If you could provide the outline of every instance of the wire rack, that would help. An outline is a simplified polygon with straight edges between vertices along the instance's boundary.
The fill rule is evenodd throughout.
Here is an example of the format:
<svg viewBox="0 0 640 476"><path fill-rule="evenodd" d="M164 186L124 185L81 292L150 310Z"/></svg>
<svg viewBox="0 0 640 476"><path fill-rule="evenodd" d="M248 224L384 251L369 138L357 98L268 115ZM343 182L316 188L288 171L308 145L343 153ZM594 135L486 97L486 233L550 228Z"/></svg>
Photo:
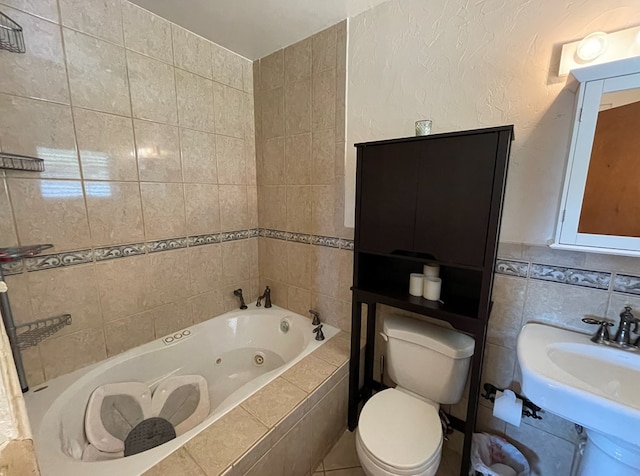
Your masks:
<svg viewBox="0 0 640 476"><path fill-rule="evenodd" d="M17 337L17 345L19 349L23 350L36 345L48 337L54 334L66 326L71 324L72 320L71 315L66 314L49 318L39 320L24 324L16 327Z"/></svg>
<svg viewBox="0 0 640 476"><path fill-rule="evenodd" d="M4 49L16 53L25 53L26 51L24 40L22 27L6 15L0 12L0 49Z"/></svg>
<svg viewBox="0 0 640 476"><path fill-rule="evenodd" d="M0 152L0 168L7 169L21 170L39 172L43 172L45 169L43 159L35 158L21 155L4 153Z"/></svg>

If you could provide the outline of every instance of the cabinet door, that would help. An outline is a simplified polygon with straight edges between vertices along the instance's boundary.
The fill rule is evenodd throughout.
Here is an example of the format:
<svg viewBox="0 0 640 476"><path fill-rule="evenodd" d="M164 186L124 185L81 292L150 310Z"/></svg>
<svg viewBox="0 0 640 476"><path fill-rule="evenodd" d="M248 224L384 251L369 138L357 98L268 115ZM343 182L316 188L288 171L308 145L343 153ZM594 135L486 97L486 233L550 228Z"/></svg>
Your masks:
<svg viewBox="0 0 640 476"><path fill-rule="evenodd" d="M363 147L359 152L360 184L359 246L361 250L388 253L412 250L413 241L417 186L418 159L420 148L414 142Z"/></svg>
<svg viewBox="0 0 640 476"><path fill-rule="evenodd" d="M419 162L416 222L414 241L414 250L432 255L441 262L474 266L483 266L491 203L498 139L498 132L446 138L424 142Z"/></svg>

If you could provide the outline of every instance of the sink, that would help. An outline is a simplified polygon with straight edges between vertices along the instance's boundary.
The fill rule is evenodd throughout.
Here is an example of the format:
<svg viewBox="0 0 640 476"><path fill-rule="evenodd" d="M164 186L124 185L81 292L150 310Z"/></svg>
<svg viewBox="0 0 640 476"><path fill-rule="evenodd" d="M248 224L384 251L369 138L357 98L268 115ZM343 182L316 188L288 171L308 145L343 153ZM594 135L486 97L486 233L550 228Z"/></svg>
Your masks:
<svg viewBox="0 0 640 476"><path fill-rule="evenodd" d="M537 405L550 412L581 425L588 429L615 437L633 445L640 446L640 356L640 352L623 350L601 344L592 343L587 335L538 323L528 323L521 329L517 344L517 354L522 373L523 393Z"/></svg>

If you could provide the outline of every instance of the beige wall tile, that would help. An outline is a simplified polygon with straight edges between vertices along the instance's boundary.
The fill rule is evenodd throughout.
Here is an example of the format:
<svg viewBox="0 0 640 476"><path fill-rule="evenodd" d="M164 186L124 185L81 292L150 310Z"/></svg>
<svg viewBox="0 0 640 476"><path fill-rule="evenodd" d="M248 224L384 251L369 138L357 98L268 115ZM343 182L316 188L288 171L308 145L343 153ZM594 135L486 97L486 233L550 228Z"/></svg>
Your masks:
<svg viewBox="0 0 640 476"><path fill-rule="evenodd" d="M53 337L45 340L39 345L46 381L56 377L73 371L99 361L103 360L107 357L103 332L102 329L84 329L69 335L58 337Z"/></svg>
<svg viewBox="0 0 640 476"><path fill-rule="evenodd" d="M180 68L205 77L211 79L212 77L212 60L211 43L203 38L172 23L172 29L174 56L175 65Z"/></svg>
<svg viewBox="0 0 640 476"><path fill-rule="evenodd" d="M55 336L67 335L80 330L90 328L102 328L102 323L97 280L93 264L64 268L51 269L28 274L29 294L31 298L32 319L37 320L70 313L72 317L72 324L61 329Z"/></svg>
<svg viewBox="0 0 640 476"><path fill-rule="evenodd" d="M248 204L247 187L240 185L219 185L220 209L221 231L225 231L240 230L248 228Z"/></svg>
<svg viewBox="0 0 640 476"><path fill-rule="evenodd" d="M285 241L268 238L259 238L259 254L261 278L269 278L284 283L287 279L288 268L287 253L287 244ZM286 300L286 294L283 293L284 300Z"/></svg>
<svg viewBox="0 0 640 476"><path fill-rule="evenodd" d="M258 238L250 238L247 242L247 247L250 259L250 278L259 278L259 251Z"/></svg>
<svg viewBox="0 0 640 476"><path fill-rule="evenodd" d="M186 219L186 231L188 235L193 235L214 233L220 231L220 220L219 201L218 186L210 184L196 184L184 183Z"/></svg>
<svg viewBox="0 0 640 476"><path fill-rule="evenodd" d="M223 304L223 298L220 290L214 290L188 298L188 302L191 307L192 316L194 324L200 323L225 312Z"/></svg>
<svg viewBox="0 0 640 476"><path fill-rule="evenodd" d="M3 4L13 7L20 10L49 20L55 22L59 22L58 11L58 5L56 0L3 0Z"/></svg>
<svg viewBox="0 0 640 476"><path fill-rule="evenodd" d="M351 330L351 306L350 302L344 301L325 295L316 293L312 286L311 299L311 307L320 313L322 321L328 324L339 328L345 331ZM335 365L340 365L340 362L324 359ZM330 358L334 359L335 355Z"/></svg>
<svg viewBox="0 0 640 476"><path fill-rule="evenodd" d="M64 28L64 38L71 95L74 106L84 107L101 111L130 116L131 112L126 67L125 49L104 41Z"/></svg>
<svg viewBox="0 0 640 476"><path fill-rule="evenodd" d="M257 186L253 185L247 186L248 208L248 228L256 228L259 226L258 211L258 203Z"/></svg>
<svg viewBox="0 0 640 476"><path fill-rule="evenodd" d="M243 60L243 91L253 94L254 90L254 83L253 62L249 60Z"/></svg>
<svg viewBox="0 0 640 476"><path fill-rule="evenodd" d="M141 8L127 1L123 1L122 7L125 47L135 51L172 64L173 62L173 53L171 31L171 25L168 21Z"/></svg>
<svg viewBox="0 0 640 476"><path fill-rule="evenodd" d="M8 175L13 177L20 176L51 178L80 178L80 171L75 142L72 116L70 107L41 101L22 98L0 94L0 108L3 112L0 116L0 128L2 140L2 148L4 152L20 154L45 159L45 172L37 174L30 172L9 171Z"/></svg>
<svg viewBox="0 0 640 476"><path fill-rule="evenodd" d="M182 182L182 170L179 145L179 135L177 127L144 121L134 120L134 125L140 181L169 182Z"/></svg>
<svg viewBox="0 0 640 476"><path fill-rule="evenodd" d="M34 320L31 305L31 300L29 292L29 273L23 273L21 274L5 276L5 281L10 291L10 301L15 324L23 324Z"/></svg>
<svg viewBox="0 0 640 476"><path fill-rule="evenodd" d="M279 137L264 141L262 158L258 162L258 181L259 185L280 185L285 184L284 137Z"/></svg>
<svg viewBox="0 0 640 476"><path fill-rule="evenodd" d="M336 100L336 70L333 68L314 75L312 85L312 128L314 131L335 128Z"/></svg>
<svg viewBox="0 0 640 476"><path fill-rule="evenodd" d="M148 471L144 473L144 476L157 476L178 475L178 474L186 476L206 476L206 474L194 461L185 448L181 448L169 456L153 467Z"/></svg>
<svg viewBox="0 0 640 476"><path fill-rule="evenodd" d="M245 159L246 175L247 185L257 185L257 169L256 152L255 139L252 135L251 137L245 138L244 149Z"/></svg>
<svg viewBox="0 0 640 476"><path fill-rule="evenodd" d="M96 272L99 290L103 321L110 321L141 312L148 307L149 297L149 282L150 278L148 256L135 256L96 263Z"/></svg>
<svg viewBox="0 0 640 476"><path fill-rule="evenodd" d="M313 57L312 68L314 74L336 67L337 61L336 53L337 37L337 30L336 26L332 26L316 34L312 38L312 49Z"/></svg>
<svg viewBox="0 0 640 476"><path fill-rule="evenodd" d="M516 340L519 332L522 326L522 318L527 281L523 279L513 278L504 276L496 275L494 279L493 293L492 297L493 301L493 305L487 331L487 342L500 345L508 348L515 349Z"/></svg>
<svg viewBox="0 0 640 476"><path fill-rule="evenodd" d="M339 176L344 177L345 173L345 157L346 155L345 142L336 142L335 147L335 179Z"/></svg>
<svg viewBox="0 0 640 476"><path fill-rule="evenodd" d="M258 199L259 221L260 227L282 230L286 228L287 219L286 198L286 186L260 186L258 189Z"/></svg>
<svg viewBox="0 0 640 476"><path fill-rule="evenodd" d="M198 294L212 290L218 287L222 280L223 273L222 252L220 244L210 244L189 248L189 266L191 286L193 292Z"/></svg>
<svg viewBox="0 0 640 476"><path fill-rule="evenodd" d="M215 135L207 133L188 129L180 128L180 139L183 174L184 182L211 183L217 183L217 163L216 156Z"/></svg>
<svg viewBox="0 0 640 476"><path fill-rule="evenodd" d="M251 257L250 256L249 244L247 240L239 240L223 243L221 244L222 258L223 280L224 284L230 284L241 281L247 280L250 276Z"/></svg>
<svg viewBox="0 0 640 476"><path fill-rule="evenodd" d="M301 315L306 315L311 306L311 293L308 289L304 289L294 286L288 286L287 293L287 303L286 308Z"/></svg>
<svg viewBox="0 0 640 476"><path fill-rule="evenodd" d="M337 367L317 358L312 355L309 355L303 359L283 374L282 378L290 382L308 393L312 392L334 372L337 370Z"/></svg>
<svg viewBox="0 0 640 476"><path fill-rule="evenodd" d="M219 135L216 136L216 152L217 162L218 182L221 184L230 184L241 185L247 183L245 140L236 138Z"/></svg>
<svg viewBox="0 0 640 476"><path fill-rule="evenodd" d="M512 385L516 358L515 352L511 349L506 348L501 346L488 343L485 347L485 353L483 363L482 382L488 382L500 388L507 388ZM491 403L481 402L488 405Z"/></svg>
<svg viewBox="0 0 640 476"><path fill-rule="evenodd" d="M311 133L307 133L294 136L290 136L286 137L285 146L285 179L287 184L294 185L306 185L311 184L311 148L312 142Z"/></svg>
<svg viewBox="0 0 640 476"><path fill-rule="evenodd" d="M348 33L347 28L347 21L346 19L335 25L336 31L336 66L339 72L343 73L346 71L347 59L347 37Z"/></svg>
<svg viewBox="0 0 640 476"><path fill-rule="evenodd" d="M301 243L287 242L287 278L286 282L290 285L308 289L311 283L312 261L312 246Z"/></svg>
<svg viewBox="0 0 640 476"><path fill-rule="evenodd" d="M85 181L84 184L92 245L102 245L139 242L144 241L144 231L143 227L140 189L138 183L114 182L93 182Z"/></svg>
<svg viewBox="0 0 640 476"><path fill-rule="evenodd" d="M104 326L105 337L107 353L109 357L146 343L155 339L154 325L153 320L150 315L143 313L108 322Z"/></svg>
<svg viewBox="0 0 640 476"><path fill-rule="evenodd" d="M240 406L254 416L268 428L272 427L306 398L307 393L286 380L279 377L268 384L243 402Z"/></svg>
<svg viewBox="0 0 640 476"><path fill-rule="evenodd" d="M6 474L13 474L27 476L40 476L40 473L32 439L9 439L5 443L0 451L0 463Z"/></svg>
<svg viewBox="0 0 640 476"><path fill-rule="evenodd" d="M284 135L285 128L284 123L284 96L283 87L274 89L263 92L261 103L261 126L263 138L265 140Z"/></svg>
<svg viewBox="0 0 640 476"><path fill-rule="evenodd" d="M287 84L284 89L285 103L285 128L286 134L290 135L311 132L311 79L307 79Z"/></svg>
<svg viewBox="0 0 640 476"><path fill-rule="evenodd" d="M283 86L284 82L284 50L279 50L261 59L260 60L260 64L261 80L260 89L264 91L269 90Z"/></svg>
<svg viewBox="0 0 640 476"><path fill-rule="evenodd" d="M336 158L336 154L335 133L333 129L329 129L324 131L313 132L312 137L312 170L311 174L313 184L322 185L329 185L334 184L335 180Z"/></svg>
<svg viewBox="0 0 640 476"><path fill-rule="evenodd" d="M153 253L148 256L150 279L148 283L149 295L148 308L152 308L189 297L191 294L191 288L189 272L189 249L178 249L164 252Z"/></svg>
<svg viewBox="0 0 640 476"><path fill-rule="evenodd" d="M243 90L243 71L246 60L240 56L222 47L213 43L211 44L212 52L212 58L213 80L232 87L236 89Z"/></svg>
<svg viewBox="0 0 640 476"><path fill-rule="evenodd" d="M189 453L203 470L208 474L217 474L223 470L248 449L263 435L267 432L267 428L242 408L235 408L187 443L185 447ZM211 448L216 448L216 451L211 451Z"/></svg>
<svg viewBox="0 0 640 476"><path fill-rule="evenodd" d="M10 205L7 186L6 179L0 179L0 247L14 246L18 244L16 229L11 205Z"/></svg>
<svg viewBox="0 0 640 476"><path fill-rule="evenodd" d="M157 183L140 183L145 230L145 235L147 240L154 240L164 238L177 237L185 235L185 213L183 184Z"/></svg>
<svg viewBox="0 0 640 476"><path fill-rule="evenodd" d="M67 103L69 102L69 96L64 59L61 34L59 26L10 8L3 8L3 13L9 16L22 27L24 37L28 39L28 47L24 54L6 54L0 55L0 69L3 73L0 77L0 91L11 94L34 97ZM42 11L47 11L46 2L42 2L44 7Z"/></svg>
<svg viewBox="0 0 640 476"><path fill-rule="evenodd" d="M333 185L320 185L318 186L313 186L312 197L312 217L313 233L326 236L336 236L336 222L335 218L336 204L335 190Z"/></svg>
<svg viewBox="0 0 640 476"><path fill-rule="evenodd" d="M311 78L311 73L312 43L312 38L307 38L284 49L285 84L301 80Z"/></svg>
<svg viewBox="0 0 640 476"><path fill-rule="evenodd" d="M73 112L75 120L76 133L84 180L103 180L138 181L138 172L134 145L133 130L133 125L130 118L96 112L84 109L74 108Z"/></svg>
<svg viewBox="0 0 640 476"><path fill-rule="evenodd" d="M21 351L23 364L29 386L32 389L45 382L44 372L39 350L36 346Z"/></svg>
<svg viewBox="0 0 640 476"><path fill-rule="evenodd" d="M8 179L9 192L12 200L17 229L21 243L51 243L55 245L54 250L73 250L80 249L90 246L89 229L81 181L44 180Z"/></svg>
<svg viewBox="0 0 640 476"><path fill-rule="evenodd" d="M183 329L192 325L192 320L191 307L187 301L183 300L158 307L142 314L150 316L153 322L155 330L155 337L159 338Z"/></svg>
<svg viewBox="0 0 640 476"><path fill-rule="evenodd" d="M552 435L546 432L524 424L520 428L508 425L506 431L507 438L523 453L530 465L532 475L550 475L571 474L571 468L572 456L574 452L574 446L572 443Z"/></svg>
<svg viewBox="0 0 640 476"><path fill-rule="evenodd" d="M177 69L175 70L176 79L177 98L178 106L178 116L180 126L209 132L214 132L214 114L213 91L213 84L211 80Z"/></svg>
<svg viewBox="0 0 640 476"><path fill-rule="evenodd" d="M215 133L244 139L245 133L245 93L236 89L217 83L213 83L215 114Z"/></svg>
<svg viewBox="0 0 640 476"><path fill-rule="evenodd" d="M286 211L287 217L286 230L289 231L308 234L312 233L312 188L309 186L286 186Z"/></svg>
<svg viewBox="0 0 640 476"><path fill-rule="evenodd" d="M156 60L127 50L127 61L133 116L140 119L146 119L169 124L177 124L177 108L174 70L172 66Z"/></svg>
<svg viewBox="0 0 640 476"><path fill-rule="evenodd" d="M62 25L122 45L123 39L121 1L117 0L59 0ZM92 14L86 14L89 10Z"/></svg>

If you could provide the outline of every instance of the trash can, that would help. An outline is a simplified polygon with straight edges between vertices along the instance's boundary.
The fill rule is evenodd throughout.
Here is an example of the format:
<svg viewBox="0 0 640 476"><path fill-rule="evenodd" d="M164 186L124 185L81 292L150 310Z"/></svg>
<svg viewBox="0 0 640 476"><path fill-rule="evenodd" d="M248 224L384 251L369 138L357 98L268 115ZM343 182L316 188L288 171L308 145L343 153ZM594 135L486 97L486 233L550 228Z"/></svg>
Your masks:
<svg viewBox="0 0 640 476"><path fill-rule="evenodd" d="M530 472L530 468L526 459L518 449L503 438L499 436L486 433L475 433L472 438L471 461L470 476L482 475L483 476L529 476Z"/></svg>

